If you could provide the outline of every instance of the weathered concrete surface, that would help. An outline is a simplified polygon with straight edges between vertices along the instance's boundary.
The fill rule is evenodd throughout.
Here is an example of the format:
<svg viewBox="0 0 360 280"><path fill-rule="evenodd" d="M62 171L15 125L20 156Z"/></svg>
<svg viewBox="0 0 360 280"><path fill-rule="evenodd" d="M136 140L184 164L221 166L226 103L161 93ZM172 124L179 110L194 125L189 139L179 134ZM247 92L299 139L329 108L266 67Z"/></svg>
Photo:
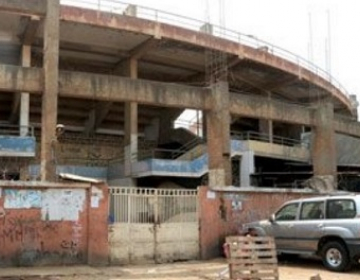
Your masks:
<svg viewBox="0 0 360 280"><path fill-rule="evenodd" d="M147 104L187 108L203 108L207 109L211 108L212 104L208 102L206 98L210 91L207 89L159 82L155 82L143 80L136 80L129 78L115 76L66 71L60 71L59 76L59 95L65 97L69 97L100 100L107 101L120 101L118 102L130 101ZM40 93L44 90L42 81L43 71L37 68L22 68L22 67L0 64L0 90L5 91Z"/></svg>
<svg viewBox="0 0 360 280"><path fill-rule="evenodd" d="M257 97L246 95L232 93L230 100L230 110L231 114L269 120L274 120L289 123L308 125L310 126L314 124L313 121L313 109L302 106L287 103L274 100L270 100L265 97Z"/></svg>
<svg viewBox="0 0 360 280"><path fill-rule="evenodd" d="M132 177L132 164L137 161L138 155L138 103L134 102L125 102L124 118L125 120L125 133L124 142L125 166L124 171L126 176ZM126 76L136 80L138 77L138 60L135 58L130 58L126 66ZM131 179L132 186L136 186L136 179Z"/></svg>
<svg viewBox="0 0 360 280"><path fill-rule="evenodd" d="M56 131L58 107L58 85L59 71L58 67L59 63L59 42L60 38L59 19L60 0L47 0L47 7L44 25L44 91L42 97L41 128L41 180L46 181L54 181L56 177L56 170L54 153L56 138Z"/></svg>
<svg viewBox="0 0 360 280"><path fill-rule="evenodd" d="M349 110L353 109L349 98L337 88L328 81L306 69L286 60L267 52L246 46L238 43L223 39L201 32L197 32L179 27L152 21L127 16L104 13L99 14L97 11L63 6L61 10L61 20L99 26L112 29L124 30L142 34L150 35L155 38L165 38L188 43L208 48L210 47L230 54L237 55L241 58L245 58L292 74L302 79L310 82L326 90L331 95L340 100Z"/></svg>
<svg viewBox="0 0 360 280"><path fill-rule="evenodd" d="M211 187L220 186L229 186L232 182L231 159L230 134L230 122L229 101L230 101L229 94L229 87L227 82L219 82L213 85L211 96L213 106L214 106L213 110L207 112L206 123L207 121L207 142L208 152L209 184Z"/></svg>
<svg viewBox="0 0 360 280"><path fill-rule="evenodd" d="M36 93L41 93L43 90L42 80L43 76L43 70L39 68L30 68L15 66L10 65L0 64L0 90L3 91L25 92Z"/></svg>
<svg viewBox="0 0 360 280"><path fill-rule="evenodd" d="M27 1L21 0L0 0L0 10L5 12L16 13L27 15L45 15L46 11L46 0L25 0Z"/></svg>
<svg viewBox="0 0 360 280"><path fill-rule="evenodd" d="M184 108L191 108L203 110L210 110L214 105L209 97L210 93L209 89L141 80L135 80L128 78L79 72L65 71L60 71L59 76L59 96L120 102L128 101L132 101L144 104L148 104ZM267 119L278 121L312 126L316 124L314 120L314 115L315 109L273 100L270 103L267 98L253 97L235 93L231 93L229 106L231 114L236 115ZM10 65L0 64L0 91L28 92L35 94L41 94L43 87L42 81L43 77L43 70L38 68L28 68ZM334 128L337 132L357 137L360 137L360 123L353 120L335 118Z"/></svg>
<svg viewBox="0 0 360 280"><path fill-rule="evenodd" d="M141 80L136 80L122 77L74 72L60 71L60 83L59 90L61 96L80 98L93 98L98 100L117 101L130 101L140 103L167 106L186 108L208 108L212 105L206 103L206 96L210 90L193 87L166 83Z"/></svg>
<svg viewBox="0 0 360 280"><path fill-rule="evenodd" d="M350 136L360 136L360 123L355 119L342 118L338 117L335 116L334 123L334 128L336 132Z"/></svg>
<svg viewBox="0 0 360 280"><path fill-rule="evenodd" d="M276 158L282 159L299 161L304 162L310 162L310 155L308 147L296 146L288 146L282 145L250 140L248 143L249 150L253 150L256 155L261 156Z"/></svg>
<svg viewBox="0 0 360 280"><path fill-rule="evenodd" d="M22 136L26 136L28 132L29 121L30 115L30 94L28 93L21 93L20 104L20 122L19 120L20 128L20 135ZM22 48L22 56L21 58L22 62L22 66L26 67L30 67L31 65L31 46L27 45L23 45Z"/></svg>
<svg viewBox="0 0 360 280"><path fill-rule="evenodd" d="M333 118L334 120L334 112L332 103L329 101L327 101L318 106L314 118L315 124L312 142L312 161L314 173L315 176L335 176L337 171L336 158L336 147L334 125Z"/></svg>

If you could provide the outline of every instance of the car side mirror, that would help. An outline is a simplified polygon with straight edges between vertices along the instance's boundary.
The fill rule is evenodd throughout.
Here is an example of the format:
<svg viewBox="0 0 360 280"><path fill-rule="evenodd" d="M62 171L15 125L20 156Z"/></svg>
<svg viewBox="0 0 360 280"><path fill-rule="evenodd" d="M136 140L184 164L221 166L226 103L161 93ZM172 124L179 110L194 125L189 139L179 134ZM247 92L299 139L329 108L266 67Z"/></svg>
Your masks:
<svg viewBox="0 0 360 280"><path fill-rule="evenodd" d="M271 223L275 223L275 216L276 215L272 214L269 219L269 220Z"/></svg>

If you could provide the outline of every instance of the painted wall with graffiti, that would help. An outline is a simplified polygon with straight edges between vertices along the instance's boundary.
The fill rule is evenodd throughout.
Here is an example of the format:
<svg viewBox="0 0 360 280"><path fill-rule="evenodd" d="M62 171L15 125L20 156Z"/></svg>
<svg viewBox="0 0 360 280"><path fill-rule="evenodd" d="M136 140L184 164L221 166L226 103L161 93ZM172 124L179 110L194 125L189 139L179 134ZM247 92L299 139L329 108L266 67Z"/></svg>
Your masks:
<svg viewBox="0 0 360 280"><path fill-rule="evenodd" d="M76 188L63 185L55 188L14 186L0 186L0 266L32 266L41 265L84 264L89 263L89 253L94 256L94 252L88 252L92 242L104 242L100 240L92 240L89 231L90 227L95 227L97 231L102 230L107 243L107 191L98 186L92 186ZM91 220L93 216L97 217L96 221ZM105 253L99 252L97 256ZM107 255L102 258L108 259Z"/></svg>
<svg viewBox="0 0 360 280"><path fill-rule="evenodd" d="M199 194L200 222L200 246L202 259L209 259L222 255L222 247L226 236L242 234L242 227L244 223L269 218L271 214L275 211L286 201L306 196L314 196L314 193L300 192L290 192L282 190L278 190L274 189L266 191L245 191L240 188L234 189L231 191L214 191L206 187L199 187Z"/></svg>

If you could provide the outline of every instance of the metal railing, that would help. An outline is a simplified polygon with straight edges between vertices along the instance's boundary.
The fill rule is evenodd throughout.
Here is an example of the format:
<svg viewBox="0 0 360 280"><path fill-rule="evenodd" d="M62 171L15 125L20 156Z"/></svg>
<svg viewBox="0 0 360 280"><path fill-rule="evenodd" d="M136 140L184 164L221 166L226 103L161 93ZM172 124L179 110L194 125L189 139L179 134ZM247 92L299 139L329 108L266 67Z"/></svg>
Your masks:
<svg viewBox="0 0 360 280"><path fill-rule="evenodd" d="M231 132L231 138L235 140L252 140L271 143L286 146L299 146L299 145L303 146L306 144L302 141L297 139L288 138L279 136L272 136L271 138L269 134L268 134L251 131L248 131L244 132Z"/></svg>
<svg viewBox="0 0 360 280"><path fill-rule="evenodd" d="M203 21L163 11L137 5L132 5L125 2L114 0L61 0L61 4L66 5L86 8L116 14L128 14L127 9L130 5L136 10L132 15L140 18L173 25L189 29L197 32L201 32L200 29L206 23ZM267 52L296 64L298 66L308 70L327 81L343 93L346 97L350 98L350 95L343 85L334 78L331 74L304 58L282 48L260 39L252 35L245 34L219 26L212 24L212 31L214 36L229 40L241 44Z"/></svg>
<svg viewBox="0 0 360 280"><path fill-rule="evenodd" d="M25 126L6 124L0 124L0 135L3 136L24 136L22 137L28 136L33 137L34 135L34 127L32 126Z"/></svg>

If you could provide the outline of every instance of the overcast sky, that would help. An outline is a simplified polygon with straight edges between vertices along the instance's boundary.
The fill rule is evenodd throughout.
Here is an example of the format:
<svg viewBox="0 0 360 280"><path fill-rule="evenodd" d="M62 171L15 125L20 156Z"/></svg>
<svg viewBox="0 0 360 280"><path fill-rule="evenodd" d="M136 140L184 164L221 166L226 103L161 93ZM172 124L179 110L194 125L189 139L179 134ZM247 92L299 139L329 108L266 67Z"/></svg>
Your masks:
<svg viewBox="0 0 360 280"><path fill-rule="evenodd" d="M360 61L360 0L223 0L225 8L225 24L227 28L246 34L250 34L286 49L312 61L327 71L330 65L331 74L352 94L357 94L360 101L360 74L358 68ZM126 0L125 2L154 8L202 20L209 18L212 23L219 24L220 15L219 8L219 0ZM330 55L326 56L326 42L330 36ZM330 17L330 25L328 19Z"/></svg>

